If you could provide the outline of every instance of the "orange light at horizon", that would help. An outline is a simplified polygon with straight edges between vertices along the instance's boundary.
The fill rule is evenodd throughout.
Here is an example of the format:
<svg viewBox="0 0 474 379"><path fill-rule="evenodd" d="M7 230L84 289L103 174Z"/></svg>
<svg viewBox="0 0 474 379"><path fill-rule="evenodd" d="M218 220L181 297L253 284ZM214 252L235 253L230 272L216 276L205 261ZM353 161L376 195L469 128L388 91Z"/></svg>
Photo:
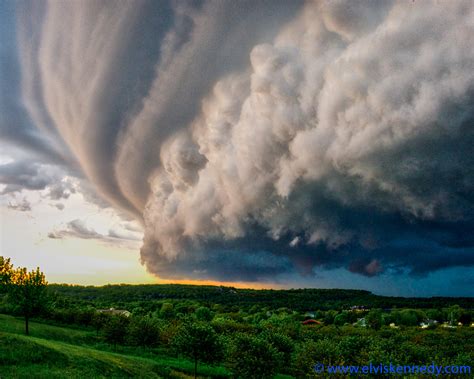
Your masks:
<svg viewBox="0 0 474 379"><path fill-rule="evenodd" d="M49 284L61 284L87 286L91 285L93 286L116 285L142 285L165 284L190 285L213 286L217 286L232 287L242 289L284 289L286 286L268 283L264 284L255 282L230 282L224 281L202 280L190 280L186 279L178 280L169 280L156 278L156 281L150 280L145 280L142 282L139 281L123 282L116 281L104 283L106 282L98 283L94 281L91 283L87 283L83 280L63 281L62 280L51 282L50 280Z"/></svg>
<svg viewBox="0 0 474 379"><path fill-rule="evenodd" d="M285 286L272 283L266 283L266 284L255 282L232 282L224 281L202 280L185 280L187 279L179 280L170 280L158 279L158 284L172 284L203 285L218 286L233 287L241 289L281 289Z"/></svg>

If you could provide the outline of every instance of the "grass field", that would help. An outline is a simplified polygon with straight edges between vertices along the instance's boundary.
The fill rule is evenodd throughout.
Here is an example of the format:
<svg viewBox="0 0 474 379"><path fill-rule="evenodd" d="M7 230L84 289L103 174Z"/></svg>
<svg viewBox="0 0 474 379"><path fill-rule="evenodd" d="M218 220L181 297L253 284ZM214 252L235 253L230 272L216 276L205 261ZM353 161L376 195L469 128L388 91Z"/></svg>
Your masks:
<svg viewBox="0 0 474 379"><path fill-rule="evenodd" d="M135 349L123 349L116 352L111 351L112 347L99 343L93 331L73 329L49 325L31 321L30 328L30 336L23 336L24 327L23 320L0 314L0 375L1 379L10 378L124 378L130 377L143 378L185 378L192 377L193 363L187 360L164 355L158 355L150 351L146 352ZM197 373L202 377L228 377L229 373L222 367L212 367L200 365Z"/></svg>

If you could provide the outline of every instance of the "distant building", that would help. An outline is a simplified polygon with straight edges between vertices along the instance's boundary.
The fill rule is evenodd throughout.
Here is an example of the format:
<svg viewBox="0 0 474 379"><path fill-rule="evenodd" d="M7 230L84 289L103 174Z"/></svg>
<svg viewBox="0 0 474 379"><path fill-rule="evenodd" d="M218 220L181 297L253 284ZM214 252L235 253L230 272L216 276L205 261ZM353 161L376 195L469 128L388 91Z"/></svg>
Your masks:
<svg viewBox="0 0 474 379"><path fill-rule="evenodd" d="M433 320L429 319L420 323L420 327L423 329L436 326L438 323L438 321L437 320Z"/></svg>
<svg viewBox="0 0 474 379"><path fill-rule="evenodd" d="M122 310L113 308L108 308L110 309L103 309L97 310L97 312L106 314L119 316L130 317L131 315L131 313L130 312L126 310Z"/></svg>
<svg viewBox="0 0 474 379"><path fill-rule="evenodd" d="M353 326L366 327L367 327L367 325L365 317L364 318L360 318L356 321L358 322L353 323Z"/></svg>
<svg viewBox="0 0 474 379"><path fill-rule="evenodd" d="M309 319L304 321L301 323L304 325L322 325L322 322L314 319Z"/></svg>
<svg viewBox="0 0 474 379"><path fill-rule="evenodd" d="M363 312L368 310L368 307L367 307L363 305L354 305L349 308L349 311L358 312Z"/></svg>
<svg viewBox="0 0 474 379"><path fill-rule="evenodd" d="M442 327L447 328L456 328L456 326L454 326L447 322L444 322L442 325Z"/></svg>

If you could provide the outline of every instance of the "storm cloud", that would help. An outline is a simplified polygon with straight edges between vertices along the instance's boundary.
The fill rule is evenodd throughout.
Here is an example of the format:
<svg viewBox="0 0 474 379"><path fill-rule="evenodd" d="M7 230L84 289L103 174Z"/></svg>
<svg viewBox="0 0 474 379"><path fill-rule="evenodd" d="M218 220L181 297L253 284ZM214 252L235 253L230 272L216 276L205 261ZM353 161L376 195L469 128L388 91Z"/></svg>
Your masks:
<svg viewBox="0 0 474 379"><path fill-rule="evenodd" d="M18 60L21 68L21 97L26 121L19 121L26 128L32 124L52 141L48 146L72 168L75 164L106 201L129 214L143 225L145 235L140 257L149 271L163 278L272 281L289 274L310 278L322 270L341 268L372 278L383 273L422 275L445 268L474 265L474 100L474 4L470 1L366 1L319 1L303 3L294 1L126 2L42 2L18 4L17 15ZM22 185L43 188L46 184L36 177L32 166ZM11 168L0 165L0 175L11 180L4 192L13 189L20 176L8 176ZM59 200L69 193L53 186L50 194ZM90 231L71 224L68 232L87 235ZM26 141L31 132L9 134Z"/></svg>
<svg viewBox="0 0 474 379"><path fill-rule="evenodd" d="M14 193L24 189L31 190L43 190L57 181L61 179L61 173L56 166L46 165L39 164L30 160L19 160L1 165L0 166L0 183L5 185L4 189L0 192L2 194Z"/></svg>

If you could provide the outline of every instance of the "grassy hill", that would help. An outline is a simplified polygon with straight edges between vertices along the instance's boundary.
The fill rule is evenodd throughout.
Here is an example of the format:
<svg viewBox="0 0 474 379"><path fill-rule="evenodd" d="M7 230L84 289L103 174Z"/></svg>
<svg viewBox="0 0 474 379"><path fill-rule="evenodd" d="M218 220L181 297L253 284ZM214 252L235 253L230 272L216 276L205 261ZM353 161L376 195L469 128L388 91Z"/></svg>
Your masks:
<svg viewBox="0 0 474 379"><path fill-rule="evenodd" d="M124 378L130 377L139 378L189 378L193 370L193 362L164 355L157 355L151 351L145 352L136 349L128 351L124 348L114 353L109 346L100 344L95 337L94 332L53 326L35 322L31 322L31 336L22 335L24 326L22 320L10 316L0 315L0 375L1 379L12 378ZM199 369L199 374L206 377L225 377L230 376L223 367L208 367L203 365ZM142 353L147 356L133 355Z"/></svg>

